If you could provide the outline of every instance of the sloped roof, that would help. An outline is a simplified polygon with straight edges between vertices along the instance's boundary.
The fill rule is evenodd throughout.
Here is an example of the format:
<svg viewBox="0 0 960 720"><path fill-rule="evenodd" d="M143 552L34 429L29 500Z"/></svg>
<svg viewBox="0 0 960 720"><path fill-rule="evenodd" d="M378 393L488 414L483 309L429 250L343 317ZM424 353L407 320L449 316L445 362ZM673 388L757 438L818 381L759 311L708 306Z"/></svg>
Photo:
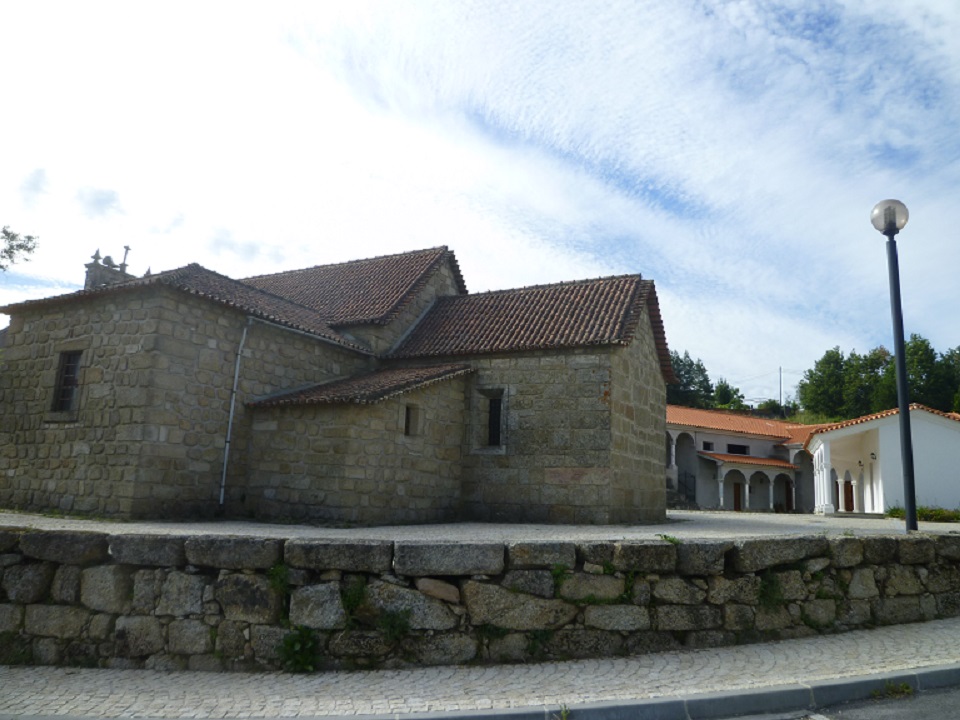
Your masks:
<svg viewBox="0 0 960 720"><path fill-rule="evenodd" d="M775 458L766 458L755 456L698 451L698 455L711 459L720 463L725 463L747 465L770 467L796 470L798 466L781 459Z"/></svg>
<svg viewBox="0 0 960 720"><path fill-rule="evenodd" d="M459 292L465 294L466 287L454 255L446 246L430 249L252 277L243 279L243 283L288 299L316 311L332 325L358 324L362 323L383 324L389 321L411 301L428 281L432 271L444 262L451 262Z"/></svg>
<svg viewBox="0 0 960 720"><path fill-rule="evenodd" d="M331 382L249 403L248 407L267 407L320 404L341 404L345 403L366 404L380 402L396 395L472 372L468 365L458 364L445 364L426 367L381 369L364 374Z"/></svg>
<svg viewBox="0 0 960 720"><path fill-rule="evenodd" d="M806 439L804 443L805 448L815 435L821 434L878 420L898 415L899 407L836 423L817 426ZM916 410L922 411L960 423L960 414L943 412L918 403L910 403L910 409L911 413Z"/></svg>
<svg viewBox="0 0 960 720"><path fill-rule="evenodd" d="M161 284L241 311L262 319L306 332L354 350L369 352L366 348L345 338L335 330L315 311L206 269L196 263L181 268L115 284L101 286L54 297L28 301L0 308L3 312L22 307L34 307L79 301L84 299Z"/></svg>
<svg viewBox="0 0 960 720"><path fill-rule="evenodd" d="M692 408L682 406L668 405L666 415L668 424L702 428L723 432L759 436L783 440L790 438L794 432L801 432L810 426L724 411Z"/></svg>
<svg viewBox="0 0 960 720"><path fill-rule="evenodd" d="M668 380L674 378L654 284L636 274L605 278L439 298L429 312L391 356L398 358L457 356L598 345L626 345L633 339L644 307L648 308L662 371Z"/></svg>

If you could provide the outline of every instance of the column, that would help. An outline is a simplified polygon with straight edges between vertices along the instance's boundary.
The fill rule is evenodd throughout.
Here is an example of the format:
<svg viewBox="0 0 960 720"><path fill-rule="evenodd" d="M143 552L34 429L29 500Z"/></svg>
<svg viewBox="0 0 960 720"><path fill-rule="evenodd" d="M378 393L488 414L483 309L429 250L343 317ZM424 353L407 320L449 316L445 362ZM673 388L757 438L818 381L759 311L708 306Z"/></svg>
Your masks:
<svg viewBox="0 0 960 720"><path fill-rule="evenodd" d="M859 484L856 479L852 481L853 493L853 501L854 505L853 510L854 512L858 513L862 512L862 506L860 497L858 492L858 488Z"/></svg>
<svg viewBox="0 0 960 720"><path fill-rule="evenodd" d="M747 473L743 473L745 479L744 490L743 506L742 508L744 512L750 509L750 479L747 475Z"/></svg>
<svg viewBox="0 0 960 720"><path fill-rule="evenodd" d="M718 470L718 478L719 500L719 508L724 510L724 477Z"/></svg>
<svg viewBox="0 0 960 720"><path fill-rule="evenodd" d="M845 472L843 477L838 472L837 489L837 494L838 512L846 512L845 487L846 483L845 478Z"/></svg>
<svg viewBox="0 0 960 720"><path fill-rule="evenodd" d="M799 508L797 506L796 491L797 481L795 477L789 484L789 490L792 499L791 506L794 512L798 512Z"/></svg>
<svg viewBox="0 0 960 720"><path fill-rule="evenodd" d="M768 510L773 511L775 507L774 497L775 483L775 478L768 477L769 485L769 505Z"/></svg>

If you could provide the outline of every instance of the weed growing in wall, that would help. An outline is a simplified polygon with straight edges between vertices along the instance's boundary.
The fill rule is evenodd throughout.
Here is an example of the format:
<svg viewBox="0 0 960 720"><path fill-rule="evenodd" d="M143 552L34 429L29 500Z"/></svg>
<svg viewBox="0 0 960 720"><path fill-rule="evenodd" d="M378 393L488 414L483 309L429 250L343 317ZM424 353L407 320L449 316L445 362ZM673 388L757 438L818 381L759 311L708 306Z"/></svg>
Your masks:
<svg viewBox="0 0 960 720"><path fill-rule="evenodd" d="M317 638L313 630L304 626L296 626L284 638L279 649L279 656L284 670L293 673L300 673L313 672L316 668L316 662L319 646Z"/></svg>

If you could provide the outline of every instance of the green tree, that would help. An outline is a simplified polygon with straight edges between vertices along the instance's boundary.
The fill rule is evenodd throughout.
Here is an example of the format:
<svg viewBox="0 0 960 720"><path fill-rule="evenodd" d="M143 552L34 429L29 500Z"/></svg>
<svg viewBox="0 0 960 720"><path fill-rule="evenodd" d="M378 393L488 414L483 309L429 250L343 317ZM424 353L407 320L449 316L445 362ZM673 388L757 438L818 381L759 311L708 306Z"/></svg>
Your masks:
<svg viewBox="0 0 960 720"><path fill-rule="evenodd" d="M36 236L26 235L21 235L10 230L8 226L4 226L0 232L0 237L2 237L2 247L0 247L0 271L6 271L10 265L22 259L26 259L25 256L31 254L35 249L37 240Z"/></svg>
<svg viewBox="0 0 960 720"><path fill-rule="evenodd" d="M713 406L713 388L706 369L700 359L693 360L686 350L681 357L677 351L671 351L670 355L673 368L679 382L667 386L667 402L671 404L699 408L709 408Z"/></svg>
<svg viewBox="0 0 960 720"><path fill-rule="evenodd" d="M912 334L905 346L905 360L907 375L909 400L942 411L952 411L956 400L957 386L954 382L955 368L953 357L941 356L932 346L928 340L917 334ZM896 384L895 363L890 363L885 369L879 387L879 391L882 407L896 407L898 403Z"/></svg>
<svg viewBox="0 0 960 720"><path fill-rule="evenodd" d="M843 398L842 415L846 418L853 418L877 412L888 407L880 396L881 382L886 369L892 364L892 355L882 345L861 356L853 350L844 361Z"/></svg>
<svg viewBox="0 0 960 720"><path fill-rule="evenodd" d="M714 407L719 409L740 410L748 409L748 407L744 402L744 397L741 391L737 388L731 385L724 379L720 378L716 384L714 391Z"/></svg>
<svg viewBox="0 0 960 720"><path fill-rule="evenodd" d="M838 346L827 351L821 359L816 362L814 368L806 371L797 388L799 402L806 411L829 418L843 418L844 374L845 358Z"/></svg>

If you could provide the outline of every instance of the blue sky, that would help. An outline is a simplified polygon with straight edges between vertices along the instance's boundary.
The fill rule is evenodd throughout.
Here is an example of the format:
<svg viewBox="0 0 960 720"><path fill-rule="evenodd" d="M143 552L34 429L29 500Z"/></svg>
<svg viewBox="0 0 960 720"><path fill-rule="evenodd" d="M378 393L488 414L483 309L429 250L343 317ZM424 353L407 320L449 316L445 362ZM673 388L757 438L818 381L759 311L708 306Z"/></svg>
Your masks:
<svg viewBox="0 0 960 720"><path fill-rule="evenodd" d="M960 266L955 210L960 178L960 5L950 0L832 2L548 1L447 1L222 3L41 2L0 4L0 93L5 105L0 147L0 224L41 237L36 256L0 277L0 304L77 289L93 251L121 259L127 244L132 272L159 271L194 262L236 278L444 244L455 250L471 292L636 271L656 281L670 347L703 359L714 381L724 376L752 399L778 397L781 366L785 396L828 347L862 351L892 342L884 241L868 222L872 205L888 196L901 199L911 210L910 222L898 239L906 333L922 333L941 351L960 345L955 284Z"/></svg>

